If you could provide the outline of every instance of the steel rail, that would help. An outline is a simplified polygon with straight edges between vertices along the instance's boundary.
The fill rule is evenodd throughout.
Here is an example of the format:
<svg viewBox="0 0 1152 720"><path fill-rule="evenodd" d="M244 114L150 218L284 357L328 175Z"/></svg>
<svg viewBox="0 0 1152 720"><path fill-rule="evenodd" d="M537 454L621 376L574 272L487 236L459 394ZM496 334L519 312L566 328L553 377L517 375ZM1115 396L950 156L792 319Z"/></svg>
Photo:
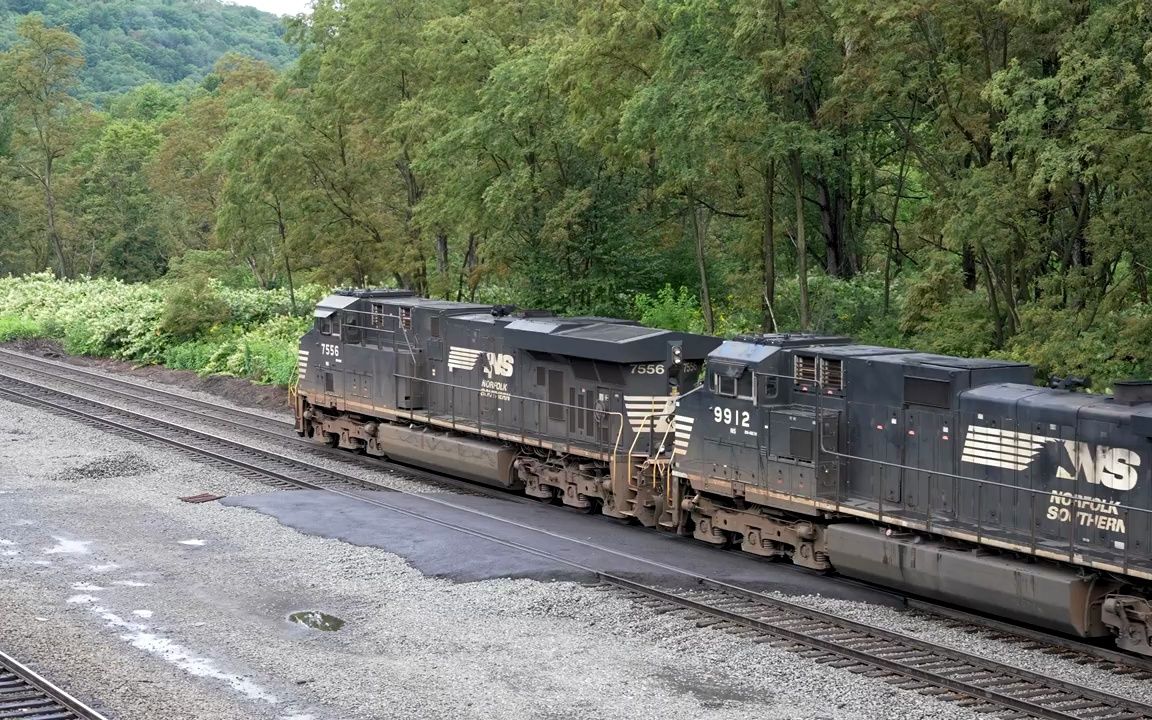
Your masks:
<svg viewBox="0 0 1152 720"><path fill-rule="evenodd" d="M447 487L462 494L500 496L510 498L528 500L469 482L377 457L367 457L312 443L301 443L292 423L239 409L222 407L207 401L115 378L111 378L66 364L23 355L0 349L0 368L7 366L102 393L114 395L161 408L166 412L175 412L213 424L234 429L245 434L256 433L276 443L289 443L296 450L304 454L328 458L336 462L375 471L395 472L413 476L434 486ZM13 356L59 369L78 373L99 380L106 380L114 385L131 387L164 398L157 399L83 380L58 376L46 370L11 361ZM252 424L227 417L233 415L258 422ZM266 425L279 425L284 426L273 430ZM100 402L81 396L74 396L92 402ZM223 442L233 442L223 438L212 436ZM110 406L127 412L131 410Z"/></svg>
<svg viewBox="0 0 1152 720"><path fill-rule="evenodd" d="M242 409L223 406L201 399L127 379L118 378L65 362L0 348L0 366L7 365L42 376L47 376L99 392L110 393L144 403L159 406L216 424L221 424L248 433L257 433L279 442L290 441L303 452L370 469L401 472L438 485L447 485L467 493L522 500L522 497L381 458L370 458L310 443L299 443L291 421L272 418ZM1074 657L1082 664L1092 664L1118 674L1152 680L1152 662L1136 656L1004 622L929 601L898 595L907 608L941 617L973 632L983 632L1019 645L1043 645L1048 653ZM59 376L42 368L88 378L94 382ZM226 416L254 421L250 425ZM875 588L871 584L851 581L864 587ZM144 396L121 388L146 392Z"/></svg>
<svg viewBox="0 0 1152 720"><path fill-rule="evenodd" d="M15 718L22 720L108 720L104 715L6 653L0 651L0 719Z"/></svg>
<svg viewBox="0 0 1152 720"><path fill-rule="evenodd" d="M339 487L347 483L371 487L373 483L173 423L14 378L6 379L71 401L94 406L179 433L181 440L1 385L0 394L54 409L103 425L149 438L300 487L330 492L580 570L601 582L661 602L666 602L741 628L784 640L822 656L830 656L849 669L870 668L906 687L910 680L918 689L939 688L948 694L942 698L1012 712L1011 717L1034 717L1049 720L1131 720L1152 718L1152 706L958 651L905 635L805 607L606 546L556 533L430 496L406 493L428 503L573 543L640 564L667 570L693 582L703 590L722 594L713 603L693 598L690 593L679 593L630 580L554 553L387 502L382 496L368 496ZM262 461L292 466L339 481L338 485L323 484L188 442L189 436L261 457ZM732 610L733 598L741 607Z"/></svg>

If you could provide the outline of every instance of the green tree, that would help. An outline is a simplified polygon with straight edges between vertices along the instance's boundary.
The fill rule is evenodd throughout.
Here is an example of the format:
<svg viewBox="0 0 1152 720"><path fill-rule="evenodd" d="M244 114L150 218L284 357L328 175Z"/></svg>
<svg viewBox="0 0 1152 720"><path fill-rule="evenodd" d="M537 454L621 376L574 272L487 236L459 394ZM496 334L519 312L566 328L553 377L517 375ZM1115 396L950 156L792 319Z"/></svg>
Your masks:
<svg viewBox="0 0 1152 720"><path fill-rule="evenodd" d="M92 275L99 273L132 281L151 280L163 274L168 253L160 234L155 215L155 202L144 171L160 144L160 136L154 126L137 120L111 122L104 127L79 182L80 186L75 203L77 207L77 223L87 242L88 248L81 258L86 264L85 274Z"/></svg>
<svg viewBox="0 0 1152 720"><path fill-rule="evenodd" d="M64 30L46 27L39 15L25 17L18 25L18 42L8 51L0 54L0 99L9 117L11 140L7 163L20 174L36 183L42 191L47 241L54 254L57 274L63 278L72 275L72 263L61 227L57 185L58 166L73 144L77 103L68 93L74 88L78 71L83 64L78 38Z"/></svg>
<svg viewBox="0 0 1152 720"><path fill-rule="evenodd" d="M217 221L217 231L221 240L235 255L244 257L261 285L265 286L282 268L294 313L296 309L295 286L293 276L294 246L299 244L302 207L295 200L303 189L307 169L295 148L300 132L296 119L284 106L272 99L258 98L235 111L230 118L231 130L217 151L216 161L222 164L223 183Z"/></svg>

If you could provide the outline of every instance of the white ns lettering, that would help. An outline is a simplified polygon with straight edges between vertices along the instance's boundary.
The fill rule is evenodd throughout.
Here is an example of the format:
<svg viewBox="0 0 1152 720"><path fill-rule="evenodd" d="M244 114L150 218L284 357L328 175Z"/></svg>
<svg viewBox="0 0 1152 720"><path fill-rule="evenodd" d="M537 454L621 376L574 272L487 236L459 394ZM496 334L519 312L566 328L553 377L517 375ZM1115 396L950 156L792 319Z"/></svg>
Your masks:
<svg viewBox="0 0 1152 720"><path fill-rule="evenodd" d="M1130 449L1101 446L1092 447L1086 443L1070 440L1063 440L1063 445L1068 457L1080 471L1075 475L1061 464L1056 471L1057 478L1076 480L1078 475L1091 484L1098 484L1114 490L1123 491L1131 490L1137 483L1137 470L1141 462L1140 456Z"/></svg>
<svg viewBox="0 0 1152 720"><path fill-rule="evenodd" d="M487 363L484 369L485 375L490 378L496 375L503 377L511 377L513 373L514 358L511 354L491 353L486 353Z"/></svg>

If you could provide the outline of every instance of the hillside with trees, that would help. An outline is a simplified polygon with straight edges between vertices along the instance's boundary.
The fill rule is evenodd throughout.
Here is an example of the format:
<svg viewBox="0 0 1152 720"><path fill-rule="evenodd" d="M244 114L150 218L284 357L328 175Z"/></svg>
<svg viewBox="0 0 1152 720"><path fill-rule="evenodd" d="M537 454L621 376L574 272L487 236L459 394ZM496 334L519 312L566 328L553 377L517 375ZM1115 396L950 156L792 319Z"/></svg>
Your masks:
<svg viewBox="0 0 1152 720"><path fill-rule="evenodd" d="M47 25L66 29L75 34L82 44L86 64L78 71L75 95L94 102L106 102L115 96L148 82L175 83L185 80L200 82L216 61L227 52L240 53L282 68L295 58L295 50L283 41L284 26L280 18L250 7L227 4L216 0L9 0L0 0L0 49L16 42L19 19L30 13L41 13Z"/></svg>
<svg viewBox="0 0 1152 720"><path fill-rule="evenodd" d="M1144 0L615 0L593 4L572 0L319 0L311 17L290 22L286 37L300 58L286 68L242 54L225 55L191 92L151 83L112 98L104 110L80 99L88 46L69 32L26 18L0 64L4 132L0 141L0 271L176 282L210 274L229 287L294 288L306 283L401 285L439 298L496 300L581 314L629 315L657 324L718 332L814 328L880 343L967 355L996 355L1032 361L1045 373L1090 375L1099 390L1121 375L1152 376L1152 190L1152 7ZM199 283L197 304L212 307L212 285Z"/></svg>

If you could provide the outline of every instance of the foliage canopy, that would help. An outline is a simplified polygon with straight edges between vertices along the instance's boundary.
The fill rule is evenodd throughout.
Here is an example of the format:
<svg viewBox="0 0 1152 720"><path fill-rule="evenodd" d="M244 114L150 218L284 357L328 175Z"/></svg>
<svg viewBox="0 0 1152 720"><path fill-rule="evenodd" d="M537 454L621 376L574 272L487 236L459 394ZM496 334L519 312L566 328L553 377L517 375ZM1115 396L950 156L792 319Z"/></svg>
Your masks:
<svg viewBox="0 0 1152 720"><path fill-rule="evenodd" d="M288 23L285 46L234 41L231 28L263 28L264 16L203 0L85 3L80 26L61 20L71 4L58 0L8 0L7 13L43 11L6 27L9 50L0 54L0 270L145 280L212 274L223 287L283 288L297 307L296 288L306 283L399 285L437 297L499 301L582 314L621 315L721 333L812 328L889 344L960 354L990 354L1032 361L1044 372L1090 375L1100 389L1122 374L1151 375L1152 159L1152 6L1144 0L606 0L316 0L313 13ZM180 56L159 53L142 75L94 86L91 73L134 50L116 34L136 28ZM210 293L198 289L178 304L220 315ZM217 57L204 49L224 44L242 51ZM201 38L210 16L226 29ZM105 110L85 101L104 91Z"/></svg>

